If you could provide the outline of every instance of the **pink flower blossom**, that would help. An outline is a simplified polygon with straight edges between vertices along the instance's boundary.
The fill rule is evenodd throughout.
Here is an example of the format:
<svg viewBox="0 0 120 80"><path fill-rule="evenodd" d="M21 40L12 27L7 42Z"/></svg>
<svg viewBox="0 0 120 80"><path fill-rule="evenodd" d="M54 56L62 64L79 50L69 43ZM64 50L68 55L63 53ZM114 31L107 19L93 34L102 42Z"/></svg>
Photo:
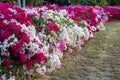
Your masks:
<svg viewBox="0 0 120 80"><path fill-rule="evenodd" d="M29 43L30 41L30 40L27 34L23 32L18 35L19 39L22 39L24 42Z"/></svg>
<svg viewBox="0 0 120 80"><path fill-rule="evenodd" d="M35 61L36 62L41 63L42 62L46 62L47 60L46 56L42 53L35 53L34 57L33 57Z"/></svg>
<svg viewBox="0 0 120 80"><path fill-rule="evenodd" d="M9 80L15 80L15 76L13 76L8 79Z"/></svg>
<svg viewBox="0 0 120 80"><path fill-rule="evenodd" d="M6 67L9 68L10 68L13 63L13 60L6 60L3 62Z"/></svg>
<svg viewBox="0 0 120 80"><path fill-rule="evenodd" d="M25 63L27 59L27 58L25 53L21 54L20 53L19 60L21 63Z"/></svg>
<svg viewBox="0 0 120 80"><path fill-rule="evenodd" d="M57 66L57 68L61 68L62 67L62 63L59 63Z"/></svg>
<svg viewBox="0 0 120 80"><path fill-rule="evenodd" d="M11 22L7 25L9 26L9 30L13 31L11 32L17 35L19 35L19 34L21 31L21 26L16 25L16 23L15 22Z"/></svg>
<svg viewBox="0 0 120 80"><path fill-rule="evenodd" d="M0 28L0 41L2 41L2 42L10 36L11 36L11 33L10 32L6 30L1 30Z"/></svg>
<svg viewBox="0 0 120 80"><path fill-rule="evenodd" d="M25 69L30 69L31 67L31 65L32 67L34 63L35 65L35 60L31 59L32 60L27 60L26 62L26 66L27 68Z"/></svg>
<svg viewBox="0 0 120 80"><path fill-rule="evenodd" d="M52 31L56 33L57 35L60 31L60 30L58 26L55 22L52 22L47 24L48 28L47 26L48 31L52 32L50 31Z"/></svg>
<svg viewBox="0 0 120 80"><path fill-rule="evenodd" d="M67 49L66 42L65 44L64 40L60 40L60 44L59 48L62 52L63 51Z"/></svg>
<svg viewBox="0 0 120 80"><path fill-rule="evenodd" d="M12 54L16 57L18 57L20 53L21 49L22 51L23 46L23 42L21 40L15 43L15 44L11 46L11 50L13 51Z"/></svg>
<svg viewBox="0 0 120 80"><path fill-rule="evenodd" d="M49 46L52 51L54 51L52 50L56 47L52 44L49 45Z"/></svg>
<svg viewBox="0 0 120 80"><path fill-rule="evenodd" d="M5 73L3 76L2 74L0 78L2 79L0 80L7 80L6 77Z"/></svg>

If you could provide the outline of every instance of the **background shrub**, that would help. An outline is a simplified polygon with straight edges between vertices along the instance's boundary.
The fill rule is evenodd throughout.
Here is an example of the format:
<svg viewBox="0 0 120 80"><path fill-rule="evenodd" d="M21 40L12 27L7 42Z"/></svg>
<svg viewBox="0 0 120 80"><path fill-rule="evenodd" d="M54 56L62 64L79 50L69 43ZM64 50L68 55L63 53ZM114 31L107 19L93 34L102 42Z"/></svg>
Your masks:
<svg viewBox="0 0 120 80"><path fill-rule="evenodd" d="M108 5L106 6L111 6L120 5L120 0L69 0L71 1L73 5L82 5L95 6L96 5L105 6ZM43 5L47 3L51 3L52 4L56 3L62 6L65 5L69 5L69 4L68 0L26 0L26 5L32 5L36 6ZM4 3L8 2L12 4L16 4L17 2L17 0L0 0L0 2L4 2Z"/></svg>

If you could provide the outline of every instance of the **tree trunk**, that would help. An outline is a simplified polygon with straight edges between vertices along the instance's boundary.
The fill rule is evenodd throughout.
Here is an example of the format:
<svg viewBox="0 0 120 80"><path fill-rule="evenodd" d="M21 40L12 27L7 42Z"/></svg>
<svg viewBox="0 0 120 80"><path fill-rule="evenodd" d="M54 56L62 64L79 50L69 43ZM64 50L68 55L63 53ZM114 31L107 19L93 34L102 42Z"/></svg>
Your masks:
<svg viewBox="0 0 120 80"><path fill-rule="evenodd" d="M21 0L17 0L18 7L19 5L21 8Z"/></svg>
<svg viewBox="0 0 120 80"><path fill-rule="evenodd" d="M23 0L23 8L25 8L25 0Z"/></svg>

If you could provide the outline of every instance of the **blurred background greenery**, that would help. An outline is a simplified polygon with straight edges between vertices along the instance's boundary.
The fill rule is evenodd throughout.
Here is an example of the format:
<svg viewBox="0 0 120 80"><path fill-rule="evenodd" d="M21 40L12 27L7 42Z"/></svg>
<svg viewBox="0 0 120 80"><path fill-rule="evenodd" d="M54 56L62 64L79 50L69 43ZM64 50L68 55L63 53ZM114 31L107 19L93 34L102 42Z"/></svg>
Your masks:
<svg viewBox="0 0 120 80"><path fill-rule="evenodd" d="M115 5L120 5L120 0L71 0L73 4L77 5L81 4L79 5L86 5L91 6L98 5L102 6L107 5L112 5L110 6Z"/></svg>
<svg viewBox="0 0 120 80"><path fill-rule="evenodd" d="M44 1L45 0L26 0L26 5L32 5L36 6L43 5Z"/></svg>
<svg viewBox="0 0 120 80"><path fill-rule="evenodd" d="M7 3L16 4L16 0L0 0L0 2L5 3Z"/></svg>
<svg viewBox="0 0 120 80"><path fill-rule="evenodd" d="M104 6L104 5L111 5L112 6L112 5L120 5L120 0L70 0L70 2L69 2L69 0L26 0L26 5L34 5L35 6L43 5L47 3L51 3L51 4L57 3L58 4L63 6L63 5L69 5L72 4L72 5L88 5L88 6L95 6L96 5ZM11 3L11 4L17 4L17 0L0 0L0 2L4 2L5 4L7 2ZM71 3L70 3L71 2Z"/></svg>

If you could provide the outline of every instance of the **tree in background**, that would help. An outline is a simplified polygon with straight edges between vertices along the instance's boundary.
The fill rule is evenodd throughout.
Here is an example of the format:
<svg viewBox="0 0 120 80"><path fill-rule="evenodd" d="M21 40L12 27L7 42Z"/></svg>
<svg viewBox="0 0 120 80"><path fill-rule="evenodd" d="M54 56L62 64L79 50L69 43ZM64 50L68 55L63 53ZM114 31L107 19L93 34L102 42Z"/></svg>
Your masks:
<svg viewBox="0 0 120 80"><path fill-rule="evenodd" d="M16 0L0 0L0 2L7 3L16 4Z"/></svg>
<svg viewBox="0 0 120 80"><path fill-rule="evenodd" d="M62 6L67 5L69 5L69 1L71 0L44 0L51 4L58 4Z"/></svg>
<svg viewBox="0 0 120 80"><path fill-rule="evenodd" d="M86 5L90 6L99 5L108 5L110 3L106 0L71 0L73 4L78 5Z"/></svg>
<svg viewBox="0 0 120 80"><path fill-rule="evenodd" d="M41 5L43 4L44 0L25 0L26 1L26 5L32 5L36 6ZM23 5L23 1L22 3L23 0L0 0L0 2L4 3L8 3L20 5L21 7L20 3L21 4Z"/></svg>
<svg viewBox="0 0 120 80"><path fill-rule="evenodd" d="M120 5L120 0L24 0L26 1L26 5L32 5L37 6L42 5L47 3L51 3L52 4L56 3L62 6L65 5L70 5L69 1L73 2L72 3L72 4L77 5L86 5L91 6L100 5L104 6L105 5L113 6L114 5ZM0 0L0 2L7 3L7 2L13 4L18 4L16 3L20 0ZM21 4L23 4L22 1Z"/></svg>
<svg viewBox="0 0 120 80"><path fill-rule="evenodd" d="M109 0L110 5L120 5L120 0Z"/></svg>
<svg viewBox="0 0 120 80"><path fill-rule="evenodd" d="M120 0L71 0L73 4L78 5L84 5L93 6L98 5L102 6L107 5L111 6L114 5L120 5Z"/></svg>
<svg viewBox="0 0 120 80"><path fill-rule="evenodd" d="M44 0L26 0L26 5L32 5L36 6L43 5Z"/></svg>

